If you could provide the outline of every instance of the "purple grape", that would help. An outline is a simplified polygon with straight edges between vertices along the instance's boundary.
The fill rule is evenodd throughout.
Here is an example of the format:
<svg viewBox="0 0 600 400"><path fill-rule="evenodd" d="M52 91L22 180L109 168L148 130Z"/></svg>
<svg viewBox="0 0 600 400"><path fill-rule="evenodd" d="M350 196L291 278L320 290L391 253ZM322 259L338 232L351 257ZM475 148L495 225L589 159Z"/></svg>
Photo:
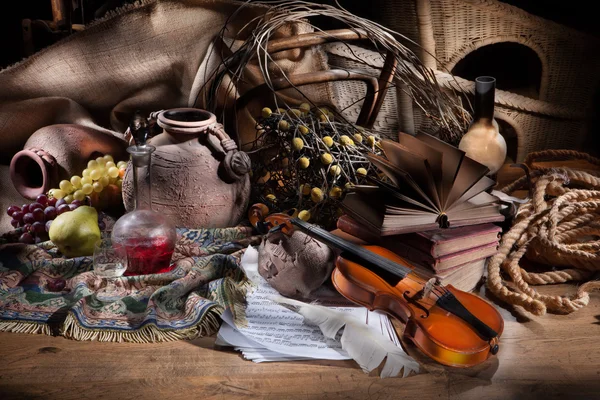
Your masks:
<svg viewBox="0 0 600 400"><path fill-rule="evenodd" d="M49 198L47 201L47 206L51 206L55 207L57 202L57 199L55 198Z"/></svg>
<svg viewBox="0 0 600 400"><path fill-rule="evenodd" d="M76 205L78 207L82 205L82 202L79 200L74 200L69 204L74 205Z"/></svg>
<svg viewBox="0 0 600 400"><path fill-rule="evenodd" d="M24 214L29 212L30 211L29 208L29 204L23 204L21 208L21 210Z"/></svg>
<svg viewBox="0 0 600 400"><path fill-rule="evenodd" d="M41 194L36 197L36 201L44 206L48 205L48 198L45 194Z"/></svg>
<svg viewBox="0 0 600 400"><path fill-rule="evenodd" d="M71 211L70 210L69 204L61 204L57 209L57 215L61 215L65 212Z"/></svg>
<svg viewBox="0 0 600 400"><path fill-rule="evenodd" d="M41 222L34 222L31 226L31 232L37 235L39 235L45 233L45 224Z"/></svg>
<svg viewBox="0 0 600 400"><path fill-rule="evenodd" d="M66 204L66 202L63 197L63 199L61 199L57 200L54 206L57 208L64 204Z"/></svg>
<svg viewBox="0 0 600 400"><path fill-rule="evenodd" d="M19 224L19 221L18 221L14 219L11 220L11 225L15 228L17 228Z"/></svg>
<svg viewBox="0 0 600 400"><path fill-rule="evenodd" d="M68 205L70 210L73 211L78 208L78 206L71 203L71 204Z"/></svg>
<svg viewBox="0 0 600 400"><path fill-rule="evenodd" d="M24 232L29 232L31 228L31 224L24 224L22 225Z"/></svg>
<svg viewBox="0 0 600 400"><path fill-rule="evenodd" d="M9 206L7 210L7 214L10 216L12 216L13 213L22 210L17 206Z"/></svg>
<svg viewBox="0 0 600 400"><path fill-rule="evenodd" d="M49 232L51 224L54 221L52 220L47 220L45 224L45 228L46 232Z"/></svg>
<svg viewBox="0 0 600 400"><path fill-rule="evenodd" d="M23 222L26 224L32 224L36 220L33 214L28 212L23 217Z"/></svg>
<svg viewBox="0 0 600 400"><path fill-rule="evenodd" d="M106 229L106 225L104 221L99 221L98 224L98 226L100 230L104 230Z"/></svg>
<svg viewBox="0 0 600 400"><path fill-rule="evenodd" d="M35 220L36 221L43 222L45 221L45 217L43 209L37 208L33 210L32 214Z"/></svg>
<svg viewBox="0 0 600 400"><path fill-rule="evenodd" d="M19 238L19 242L27 244L33 244L35 241L33 237L30 233L23 233Z"/></svg>
<svg viewBox="0 0 600 400"><path fill-rule="evenodd" d="M44 209L44 213L46 220L51 220L55 218L57 214L57 210L56 208L52 206L49 206Z"/></svg>
<svg viewBox="0 0 600 400"><path fill-rule="evenodd" d="M12 214L12 218L20 222L23 220L24 214L22 211L17 211Z"/></svg>
<svg viewBox="0 0 600 400"><path fill-rule="evenodd" d="M32 212L36 209L44 209L44 205L41 204L37 202L35 202L29 205L29 211Z"/></svg>

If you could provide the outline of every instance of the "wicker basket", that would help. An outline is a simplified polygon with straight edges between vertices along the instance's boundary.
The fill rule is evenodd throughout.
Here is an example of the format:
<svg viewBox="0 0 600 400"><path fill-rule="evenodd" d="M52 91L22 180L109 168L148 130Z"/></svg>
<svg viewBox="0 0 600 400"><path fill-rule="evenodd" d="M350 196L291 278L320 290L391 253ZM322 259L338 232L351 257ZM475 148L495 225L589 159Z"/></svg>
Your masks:
<svg viewBox="0 0 600 400"><path fill-rule="evenodd" d="M515 153L516 161L522 161L529 152L546 149L569 148L578 147L581 133L585 126L584 113L575 111L567 107L529 98L501 90L496 90L496 118L505 122L513 128L517 138ZM406 96L400 86L388 91L372 129L391 139L396 140L399 130L411 133L422 131L435 134L431 120ZM376 77L384 62L380 54L357 46L331 42L323 47L328 55L328 62L331 68L354 69L362 69ZM361 99L365 92L363 85L349 81L331 83L334 103L350 120L356 119L362 105ZM474 95L475 83L436 70L436 79L441 86L466 95L470 97ZM365 67L364 63L369 64L373 68Z"/></svg>
<svg viewBox="0 0 600 400"><path fill-rule="evenodd" d="M379 22L417 42L423 48L412 47L428 67L441 71L449 72L470 53L484 46L500 43L517 43L527 47L538 55L541 66L539 100L546 103L538 103L524 96L515 96L510 99L511 106L507 108L503 101L498 101L497 116L511 124L519 134L519 159L523 158L524 152L558 146L575 146L583 141L586 132L584 119L587 111L591 109L593 98L598 87L600 64L600 40L596 38L533 15L517 8L494 0L373 0L373 10L377 10L375 17ZM510 98L510 93L505 92L498 94ZM538 114L538 106L545 110ZM553 111L552 106L560 107Z"/></svg>

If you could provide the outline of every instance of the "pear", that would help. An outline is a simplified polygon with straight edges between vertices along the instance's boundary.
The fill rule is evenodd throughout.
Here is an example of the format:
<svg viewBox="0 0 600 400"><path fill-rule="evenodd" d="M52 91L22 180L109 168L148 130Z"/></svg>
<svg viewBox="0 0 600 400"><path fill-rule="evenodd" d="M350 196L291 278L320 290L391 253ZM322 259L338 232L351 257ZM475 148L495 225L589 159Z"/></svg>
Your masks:
<svg viewBox="0 0 600 400"><path fill-rule="evenodd" d="M101 239L101 235L98 223L98 215L95 208L88 206L81 206L72 211L65 212L54 219L50 226L49 234L49 238L66 257L93 256L95 243Z"/></svg>

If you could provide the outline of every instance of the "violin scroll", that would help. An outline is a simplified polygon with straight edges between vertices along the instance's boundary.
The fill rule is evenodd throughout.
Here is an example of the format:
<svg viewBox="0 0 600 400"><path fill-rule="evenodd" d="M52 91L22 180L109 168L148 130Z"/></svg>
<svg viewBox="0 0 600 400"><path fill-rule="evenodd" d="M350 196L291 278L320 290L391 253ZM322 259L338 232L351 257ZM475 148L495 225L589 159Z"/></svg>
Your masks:
<svg viewBox="0 0 600 400"><path fill-rule="evenodd" d="M274 230L280 230L285 234L290 235L294 228L291 223L291 220L297 216L297 209L291 209L285 212L269 214L269 209L264 203L256 203L250 207L248 214L249 220L252 226L262 235Z"/></svg>

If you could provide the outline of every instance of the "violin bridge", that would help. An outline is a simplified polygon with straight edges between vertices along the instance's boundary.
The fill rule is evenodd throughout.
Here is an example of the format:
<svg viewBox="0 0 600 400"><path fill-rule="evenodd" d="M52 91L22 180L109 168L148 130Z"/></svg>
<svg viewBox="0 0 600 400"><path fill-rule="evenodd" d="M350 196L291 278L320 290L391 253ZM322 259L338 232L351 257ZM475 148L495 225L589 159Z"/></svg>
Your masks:
<svg viewBox="0 0 600 400"><path fill-rule="evenodd" d="M428 298L434 288L434 287L437 283L437 279L434 277L429 280L426 283L423 288L422 297L424 298Z"/></svg>

